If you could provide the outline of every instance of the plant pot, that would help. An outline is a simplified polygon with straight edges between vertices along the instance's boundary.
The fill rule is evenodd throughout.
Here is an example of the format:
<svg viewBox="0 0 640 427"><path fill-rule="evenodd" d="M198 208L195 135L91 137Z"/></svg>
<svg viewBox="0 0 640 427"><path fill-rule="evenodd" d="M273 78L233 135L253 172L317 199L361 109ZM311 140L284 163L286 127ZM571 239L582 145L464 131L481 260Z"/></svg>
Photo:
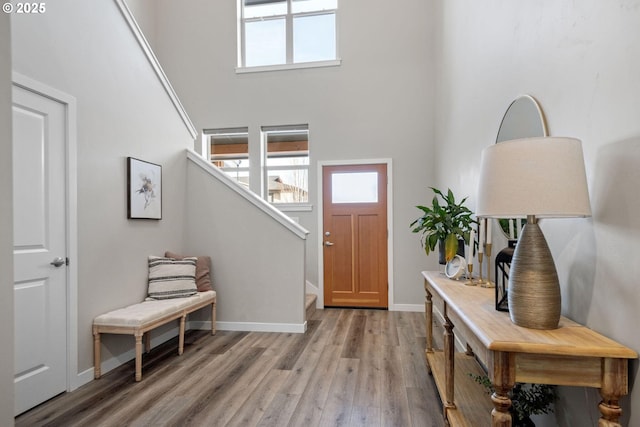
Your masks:
<svg viewBox="0 0 640 427"><path fill-rule="evenodd" d="M439 264L444 265L446 264L445 257L444 241L443 240L439 240L438 244L439 250ZM457 255L459 255L463 257L465 256L465 244L464 240L460 239L459 241L458 239L458 246Z"/></svg>

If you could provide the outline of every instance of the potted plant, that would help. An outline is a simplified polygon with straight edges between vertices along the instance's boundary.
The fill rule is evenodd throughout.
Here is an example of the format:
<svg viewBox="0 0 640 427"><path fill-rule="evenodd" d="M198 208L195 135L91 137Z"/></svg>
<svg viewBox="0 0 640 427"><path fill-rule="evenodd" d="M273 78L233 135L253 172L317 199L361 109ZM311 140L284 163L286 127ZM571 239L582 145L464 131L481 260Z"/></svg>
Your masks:
<svg viewBox="0 0 640 427"><path fill-rule="evenodd" d="M552 413L553 409L552 405L557 398L556 386L540 384L516 383L510 394L512 404L509 410L512 416L513 427L535 427L535 423L529 418L533 415L546 414ZM491 382L487 376L469 374L477 382L485 387L488 393L493 393L494 389Z"/></svg>
<svg viewBox="0 0 640 427"><path fill-rule="evenodd" d="M411 231L415 233L421 233L421 243L427 255L435 249L436 245L440 244L440 263L444 264L453 258L457 253L464 254L464 243L469 243L471 225L477 221L471 219L472 211L463 205L467 199L466 197L457 202L453 193L449 188L446 194L433 187L429 187L435 192L431 206L415 206L422 211L422 215L410 224Z"/></svg>

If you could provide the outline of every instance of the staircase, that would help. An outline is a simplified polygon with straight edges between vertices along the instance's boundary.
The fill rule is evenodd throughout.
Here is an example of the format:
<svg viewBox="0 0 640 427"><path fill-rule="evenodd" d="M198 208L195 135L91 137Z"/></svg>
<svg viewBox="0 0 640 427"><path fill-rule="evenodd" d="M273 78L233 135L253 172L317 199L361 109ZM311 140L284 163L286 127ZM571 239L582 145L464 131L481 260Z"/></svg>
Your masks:
<svg viewBox="0 0 640 427"><path fill-rule="evenodd" d="M306 315L305 319L307 320L311 319L316 310L316 305L317 295L313 294L306 294L305 297L305 309Z"/></svg>

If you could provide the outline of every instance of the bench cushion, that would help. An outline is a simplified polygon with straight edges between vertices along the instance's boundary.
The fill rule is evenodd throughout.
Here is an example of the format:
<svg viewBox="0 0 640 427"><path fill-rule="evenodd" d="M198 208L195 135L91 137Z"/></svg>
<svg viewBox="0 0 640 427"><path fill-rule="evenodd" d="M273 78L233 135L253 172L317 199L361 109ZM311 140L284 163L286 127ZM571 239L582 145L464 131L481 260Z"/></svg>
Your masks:
<svg viewBox="0 0 640 427"><path fill-rule="evenodd" d="M174 299L151 301L146 301L115 310L98 316L94 320L94 325L118 326L137 327L147 324L183 309L190 304L190 298L182 298L178 299Z"/></svg>
<svg viewBox="0 0 640 427"><path fill-rule="evenodd" d="M190 306L202 303L213 299L216 295L216 291L208 291L206 292L200 292L190 297L184 298L161 300L153 300L135 304L97 316L94 320L94 325L101 326L128 327L140 327L153 322L166 316L189 308Z"/></svg>

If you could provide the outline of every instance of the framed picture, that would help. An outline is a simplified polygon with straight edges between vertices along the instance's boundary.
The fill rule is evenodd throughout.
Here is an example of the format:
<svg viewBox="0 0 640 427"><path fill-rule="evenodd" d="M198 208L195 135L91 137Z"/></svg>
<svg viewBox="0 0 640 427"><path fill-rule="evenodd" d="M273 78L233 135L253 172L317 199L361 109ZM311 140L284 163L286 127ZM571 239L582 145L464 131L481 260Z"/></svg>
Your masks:
<svg viewBox="0 0 640 427"><path fill-rule="evenodd" d="M162 219L162 167L159 165L133 158L128 156L127 161L127 217L130 219L153 219L158 220Z"/></svg>

